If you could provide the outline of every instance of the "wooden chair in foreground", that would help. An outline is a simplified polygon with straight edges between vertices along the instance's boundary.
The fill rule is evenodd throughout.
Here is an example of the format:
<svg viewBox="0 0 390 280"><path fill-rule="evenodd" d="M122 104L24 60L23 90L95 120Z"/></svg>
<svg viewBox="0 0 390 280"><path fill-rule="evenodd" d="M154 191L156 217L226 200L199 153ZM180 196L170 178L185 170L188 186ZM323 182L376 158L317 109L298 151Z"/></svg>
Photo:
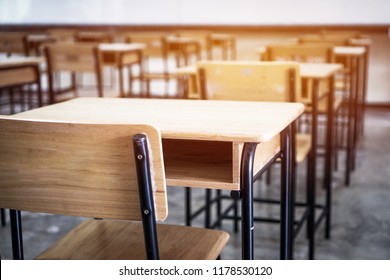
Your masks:
<svg viewBox="0 0 390 280"><path fill-rule="evenodd" d="M201 95L203 99L216 100L255 101L280 102L302 102L301 93L301 85L300 70L298 64L294 62L250 62L236 61L224 62L209 61L197 63L198 73ZM295 163L302 162L310 156L313 156L311 152L311 134L295 134L294 130L295 138L293 136L293 150L292 157L296 159ZM313 211L314 203L309 199L313 196L308 195L308 201L299 206L306 206L306 210L294 229L295 237L308 217L310 220L308 230L312 232L309 233L310 241L314 231L313 226ZM314 185L312 179L314 173L308 164L308 171L307 192L313 192ZM278 222L279 219L256 217L254 221L267 222ZM255 198L254 201L275 204L279 202L274 200ZM296 169L295 164L293 164L293 181L295 185ZM234 208L235 215L234 219L237 223L237 204ZM210 194L206 194L206 200L210 201ZM257 174L255 178L259 178L262 174ZM309 242L310 246L314 246L314 242ZM223 219L224 214L217 214ZM220 199L217 199L217 203L220 203ZM210 228L215 226L210 224ZM215 224L218 226L220 221ZM219 193L216 198L220 197Z"/></svg>
<svg viewBox="0 0 390 280"><path fill-rule="evenodd" d="M77 89L76 73L89 72L95 74L97 85L97 92L99 97L103 97L102 75L101 64L101 60L98 52L98 48L96 44L80 43L56 43L47 45L44 50L47 64L49 92L49 103L52 104L61 101L61 95L64 96L64 93L73 92L73 97L78 97ZM62 78L55 75L66 72L70 74L71 79L69 87L64 87L56 83L56 78ZM67 96L64 98L68 99L73 98L71 97Z"/></svg>
<svg viewBox="0 0 390 280"><path fill-rule="evenodd" d="M0 207L11 209L11 227L13 231L13 239L14 257L23 259L20 211L28 211L93 218L82 223L37 257L37 259L101 259L105 260L134 259L217 259L228 240L229 235L223 231L163 224L155 222L165 220L167 216L167 198L161 139L159 131L148 125L127 125L66 123L17 120L3 116L0 120L1 129L0 134Z"/></svg>

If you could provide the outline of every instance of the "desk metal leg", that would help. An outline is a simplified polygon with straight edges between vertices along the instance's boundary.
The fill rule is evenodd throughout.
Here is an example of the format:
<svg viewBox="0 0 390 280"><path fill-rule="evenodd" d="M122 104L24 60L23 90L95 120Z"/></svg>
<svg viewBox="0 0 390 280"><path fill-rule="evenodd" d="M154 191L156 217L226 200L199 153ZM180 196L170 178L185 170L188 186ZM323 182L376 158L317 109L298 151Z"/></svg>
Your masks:
<svg viewBox="0 0 390 280"><path fill-rule="evenodd" d="M292 130L290 125L282 132L281 141L282 157L281 172L282 176L281 193L281 215L280 248L280 259L285 260L292 259L293 255L292 253L293 231L294 222L291 214L294 208L293 196L294 192L293 188L295 184L292 184L292 147Z"/></svg>
<svg viewBox="0 0 390 280"><path fill-rule="evenodd" d="M17 260L21 260L24 259L23 246L22 230L21 217L21 212L18 210L11 210L10 208L10 217L11 233L12 241L13 259Z"/></svg>
<svg viewBox="0 0 390 280"><path fill-rule="evenodd" d="M351 167L353 172L355 170L356 160L356 152L357 144L359 136L359 131L362 119L361 118L361 105L360 107L361 99L361 93L363 85L361 83L363 79L361 70L362 64L361 66L362 61L360 57L359 57L355 59L356 61L356 70L355 89L354 108L354 114L353 143L353 147L352 160Z"/></svg>
<svg viewBox="0 0 390 280"><path fill-rule="evenodd" d="M307 226L309 243L308 258L313 260L315 257L315 251L316 213L316 184L317 162L317 146L318 138L317 134L318 120L318 107L319 85L320 81L316 78L313 82L312 103L312 114L311 135L311 139L312 145L310 153L308 159L308 187L307 193L308 211L308 221Z"/></svg>
<svg viewBox="0 0 390 280"><path fill-rule="evenodd" d="M334 121L334 110L333 106L334 100L334 78L331 76L330 81L331 88L328 98L327 135L326 144L325 171L324 174L324 188L326 191L326 203L325 201L326 209L326 215L325 234L325 238L329 239L331 234L331 209L332 187L332 170L333 148L333 138L334 140L333 132L336 127Z"/></svg>
<svg viewBox="0 0 390 280"><path fill-rule="evenodd" d="M354 118L355 112L355 103L357 87L356 86L357 74L356 76L357 70L357 62L355 58L351 60L352 66L350 82L350 95L348 99L348 122L347 143L346 164L345 185L349 186L350 180L350 174L353 168L352 167L353 158L354 150L354 130L356 119Z"/></svg>
<svg viewBox="0 0 390 280"><path fill-rule="evenodd" d="M245 143L243 148L241 164L240 177L240 186L242 194L242 221L241 219L242 227L242 259L246 260L250 260L254 259L253 231L254 230L253 221L253 168L255 152L257 147L258 143Z"/></svg>
<svg viewBox="0 0 390 280"><path fill-rule="evenodd" d="M3 208L1 208L1 224L3 227L6 226L6 218L5 209Z"/></svg>

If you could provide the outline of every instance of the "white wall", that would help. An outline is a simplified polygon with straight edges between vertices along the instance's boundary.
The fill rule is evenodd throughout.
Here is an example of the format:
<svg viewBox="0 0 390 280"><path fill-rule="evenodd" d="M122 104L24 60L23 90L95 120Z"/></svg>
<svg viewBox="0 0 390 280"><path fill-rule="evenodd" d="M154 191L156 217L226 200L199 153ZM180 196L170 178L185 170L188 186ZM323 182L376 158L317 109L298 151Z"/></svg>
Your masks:
<svg viewBox="0 0 390 280"><path fill-rule="evenodd" d="M390 0L0 0L0 24L40 24L137 24L181 24L268 25L315 24L321 25L334 24L369 24L390 25ZM387 34L378 34L372 37L373 43L371 51L367 101L375 103L390 102L390 39ZM253 49L248 49L247 55L253 54ZM264 37L263 33L259 38Z"/></svg>
<svg viewBox="0 0 390 280"><path fill-rule="evenodd" d="M384 0L59 0L0 0L0 23L76 23L91 24L95 23L110 24L230 24L257 25L322 24L390 24L390 0Z"/></svg>

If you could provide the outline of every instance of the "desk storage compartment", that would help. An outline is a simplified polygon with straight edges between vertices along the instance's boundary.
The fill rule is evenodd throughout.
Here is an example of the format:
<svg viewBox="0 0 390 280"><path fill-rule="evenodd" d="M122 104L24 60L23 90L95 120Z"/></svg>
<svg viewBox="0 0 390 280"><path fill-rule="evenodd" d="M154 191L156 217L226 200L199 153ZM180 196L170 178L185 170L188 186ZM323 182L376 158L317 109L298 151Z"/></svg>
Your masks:
<svg viewBox="0 0 390 280"><path fill-rule="evenodd" d="M238 143L215 141L185 140L163 139L163 150L166 176L168 185L175 186L181 186L235 190L240 190L240 166L243 143ZM257 146L254 165L254 173L256 173L268 163L280 150L280 146L279 135L269 142L261 143Z"/></svg>

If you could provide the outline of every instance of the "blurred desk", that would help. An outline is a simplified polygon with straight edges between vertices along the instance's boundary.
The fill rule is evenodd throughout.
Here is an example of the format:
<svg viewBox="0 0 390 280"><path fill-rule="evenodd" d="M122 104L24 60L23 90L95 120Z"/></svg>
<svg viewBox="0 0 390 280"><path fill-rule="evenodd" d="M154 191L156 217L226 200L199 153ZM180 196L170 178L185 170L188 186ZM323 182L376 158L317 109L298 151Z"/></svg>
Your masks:
<svg viewBox="0 0 390 280"><path fill-rule="evenodd" d="M213 59L213 49L216 47L220 47L222 51L222 59L227 61L230 57L231 60L236 60L237 54L236 45L236 41L235 37L229 34L225 34L213 33L207 37L207 51L208 59L211 60Z"/></svg>
<svg viewBox="0 0 390 280"><path fill-rule="evenodd" d="M0 59L0 89L6 89L10 90L11 113L14 113L14 108L13 99L12 88L25 85L36 84L37 86L38 99L39 107L43 106L42 105L42 96L40 76L40 64L44 62L44 59L39 57L13 57L5 59Z"/></svg>
<svg viewBox="0 0 390 280"><path fill-rule="evenodd" d="M32 55L39 56L42 54L41 49L43 45L49 43L53 43L57 41L56 37L52 35L42 34L30 34L32 35L27 35L26 39L27 47L27 51L28 55Z"/></svg>
<svg viewBox="0 0 390 280"><path fill-rule="evenodd" d="M129 67L130 72L133 65L138 65L140 70L141 79L142 81L143 65L143 51L145 47L145 44L137 43L103 43L99 45L99 51L101 52L102 64L118 68L119 76L119 81L120 97L125 97L124 87L123 70L124 66ZM131 89L131 84L129 84L129 89Z"/></svg>
<svg viewBox="0 0 390 280"><path fill-rule="evenodd" d="M350 61L350 81L348 103L348 118L347 153L347 158L346 179L345 184L349 186L350 178L350 171L353 171L355 167L356 155L356 146L360 133L363 129L367 81L367 60L367 49L362 46L358 47L350 46L344 47L334 47L334 54L336 57L345 58Z"/></svg>

